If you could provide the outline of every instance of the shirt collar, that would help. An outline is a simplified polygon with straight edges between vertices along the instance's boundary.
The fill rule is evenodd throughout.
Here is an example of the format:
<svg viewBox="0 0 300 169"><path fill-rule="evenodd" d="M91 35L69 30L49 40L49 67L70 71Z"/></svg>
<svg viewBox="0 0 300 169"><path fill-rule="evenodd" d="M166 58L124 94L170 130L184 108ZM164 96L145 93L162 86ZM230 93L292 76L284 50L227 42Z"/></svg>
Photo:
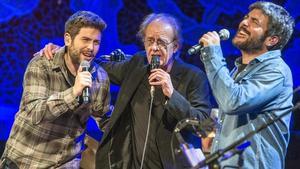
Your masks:
<svg viewBox="0 0 300 169"><path fill-rule="evenodd" d="M60 48L55 54L53 58L53 64L52 69L55 70L53 69L58 69L65 68L64 59L64 55L66 52L66 47L64 46Z"/></svg>
<svg viewBox="0 0 300 169"><path fill-rule="evenodd" d="M254 63L263 62L266 60L268 60L282 56L281 55L281 51L279 50L271 50L273 51L269 51L263 54L258 56L249 63L250 64ZM235 65L238 66L242 64L242 57L240 57L235 60Z"/></svg>
<svg viewBox="0 0 300 169"><path fill-rule="evenodd" d="M60 48L55 54L53 58L53 64L52 69L55 70L60 69L60 70L64 69L68 69L67 68L65 64L64 56L66 52L66 46L64 46ZM90 73L94 73L95 72L98 65L94 62L92 61L89 69Z"/></svg>

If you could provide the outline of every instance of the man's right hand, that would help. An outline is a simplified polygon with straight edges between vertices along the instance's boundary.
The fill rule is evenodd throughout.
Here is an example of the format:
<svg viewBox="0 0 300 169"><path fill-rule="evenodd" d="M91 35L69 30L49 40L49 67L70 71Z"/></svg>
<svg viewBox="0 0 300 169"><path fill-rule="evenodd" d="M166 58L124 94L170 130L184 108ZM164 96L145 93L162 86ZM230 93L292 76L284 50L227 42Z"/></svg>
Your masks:
<svg viewBox="0 0 300 169"><path fill-rule="evenodd" d="M85 87L91 87L92 85L92 77L89 71L82 71L82 67L80 66L77 72L76 78L75 79L75 83L73 87L73 92L74 96L77 96L75 97L82 95L82 92Z"/></svg>
<svg viewBox="0 0 300 169"><path fill-rule="evenodd" d="M54 54L55 54L60 47L61 46L56 45L52 43L48 43L44 48L40 50L40 53L43 55L49 60L53 59Z"/></svg>

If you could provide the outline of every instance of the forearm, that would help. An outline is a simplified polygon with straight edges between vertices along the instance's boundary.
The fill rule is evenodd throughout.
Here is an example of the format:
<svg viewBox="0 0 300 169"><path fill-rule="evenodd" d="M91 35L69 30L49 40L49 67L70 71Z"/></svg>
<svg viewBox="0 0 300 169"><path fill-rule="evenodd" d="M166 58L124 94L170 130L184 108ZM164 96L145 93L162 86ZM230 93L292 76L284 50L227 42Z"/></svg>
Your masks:
<svg viewBox="0 0 300 169"><path fill-rule="evenodd" d="M120 62L115 62L109 61L111 62L98 60L96 61L94 61L98 64L102 67L103 67L106 72L107 72L111 82L115 84L120 85L122 82L124 78L128 62L130 61L128 60L127 60Z"/></svg>
<svg viewBox="0 0 300 169"><path fill-rule="evenodd" d="M186 80L185 85L183 83L180 88L179 86L176 90L175 88L174 91L166 106L166 107L169 111L177 120L181 120L185 118L191 118L204 119L208 117L210 112L211 107L210 98L210 94L209 85L206 77L204 73L199 71L199 72L190 71L189 73L189 77L188 77L183 80Z"/></svg>
<svg viewBox="0 0 300 169"><path fill-rule="evenodd" d="M110 83L108 78L101 78L105 80L101 81L99 88L97 90L97 98L95 102L93 103L94 105L92 109L93 112L92 115L95 120L98 127L100 129L103 131L104 131L107 126L109 118L110 118L110 97L111 99L110 90ZM105 75L106 77L108 76L106 75Z"/></svg>
<svg viewBox="0 0 300 169"><path fill-rule="evenodd" d="M34 92L30 87L26 87L26 90L28 90L31 92L25 92L24 102L25 108L29 117L30 121L34 124L38 124L43 121L43 122L48 121L52 121L54 120L63 114L67 112L75 109L79 104L78 100L76 98L73 94L72 92L72 88L70 88L62 92L58 92L54 94L48 96L44 94L39 94L39 92Z"/></svg>
<svg viewBox="0 0 300 169"><path fill-rule="evenodd" d="M282 84L283 78L281 73L273 68L274 69L267 68L261 69L254 74L252 74L250 79L246 78L236 83L232 77L231 77L221 50L220 46L212 46L203 49L201 59L204 64L209 82L211 86L213 93L218 104L220 109L224 112L228 114L233 114L250 113L254 111L257 107L261 107L264 103L273 98L278 92L277 88Z"/></svg>
<svg viewBox="0 0 300 169"><path fill-rule="evenodd" d="M196 97L191 100L188 100L177 91L175 89L171 97L167 102L166 107L168 111L173 117L179 121L186 118L191 118L204 119L208 117L209 117L210 107L209 96L206 97L208 98L196 98Z"/></svg>

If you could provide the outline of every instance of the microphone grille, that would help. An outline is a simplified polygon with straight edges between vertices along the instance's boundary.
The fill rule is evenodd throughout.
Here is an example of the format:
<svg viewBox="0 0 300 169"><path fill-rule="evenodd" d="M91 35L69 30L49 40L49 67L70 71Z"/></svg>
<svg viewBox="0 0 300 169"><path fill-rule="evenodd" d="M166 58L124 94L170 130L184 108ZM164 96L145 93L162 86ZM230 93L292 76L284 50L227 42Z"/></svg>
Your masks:
<svg viewBox="0 0 300 169"><path fill-rule="evenodd" d="M90 62L89 62L85 60L83 60L80 64L81 67L88 67L89 69L90 65Z"/></svg>
<svg viewBox="0 0 300 169"><path fill-rule="evenodd" d="M151 68L151 70L154 69L159 68L160 64L160 57L158 56L153 56L151 60L150 70Z"/></svg>
<svg viewBox="0 0 300 169"><path fill-rule="evenodd" d="M229 39L230 35L230 32L226 29L221 29L219 32L219 36L221 40L225 40Z"/></svg>

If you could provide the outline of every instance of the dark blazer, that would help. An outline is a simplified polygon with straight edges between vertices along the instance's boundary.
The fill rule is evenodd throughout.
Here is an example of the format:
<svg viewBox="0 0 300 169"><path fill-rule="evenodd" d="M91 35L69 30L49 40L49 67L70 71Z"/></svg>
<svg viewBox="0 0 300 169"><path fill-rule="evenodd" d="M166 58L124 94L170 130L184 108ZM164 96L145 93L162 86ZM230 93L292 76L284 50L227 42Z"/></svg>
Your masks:
<svg viewBox="0 0 300 169"><path fill-rule="evenodd" d="M96 168L101 169L112 168L121 169L132 169L131 165L132 157L131 132L129 120L131 116L130 102L134 93L144 76L147 76L148 67L148 63L144 52L140 52L135 55L129 60L121 62L100 62L100 64L107 72L112 83L120 85L120 89L116 103L108 126L102 138L102 140L97 152L96 161ZM171 144L172 133L176 124L181 120L187 118L195 117L199 119L203 119L207 118L210 111L210 93L207 79L204 73L197 67L184 63L180 58L175 59L170 75L174 89L175 90L165 106L157 132L156 140L161 160L165 169L175 168L172 159ZM175 137L174 140L174 147L178 149L178 143ZM184 168L182 163L177 163L176 168Z"/></svg>

